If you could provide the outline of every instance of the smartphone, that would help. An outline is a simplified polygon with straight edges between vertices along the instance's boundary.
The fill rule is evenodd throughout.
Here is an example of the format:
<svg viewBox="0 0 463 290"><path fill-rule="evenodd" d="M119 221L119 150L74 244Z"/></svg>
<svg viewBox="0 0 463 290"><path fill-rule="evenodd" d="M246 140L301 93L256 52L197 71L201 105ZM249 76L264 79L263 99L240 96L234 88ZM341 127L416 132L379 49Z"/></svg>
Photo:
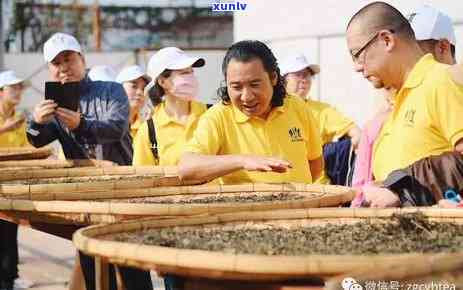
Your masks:
<svg viewBox="0 0 463 290"><path fill-rule="evenodd" d="M65 108L73 111L77 111L79 106L80 90L80 86L79 82L75 82L67 83L63 84L59 82L45 82L45 99L50 99L57 103L59 107Z"/></svg>

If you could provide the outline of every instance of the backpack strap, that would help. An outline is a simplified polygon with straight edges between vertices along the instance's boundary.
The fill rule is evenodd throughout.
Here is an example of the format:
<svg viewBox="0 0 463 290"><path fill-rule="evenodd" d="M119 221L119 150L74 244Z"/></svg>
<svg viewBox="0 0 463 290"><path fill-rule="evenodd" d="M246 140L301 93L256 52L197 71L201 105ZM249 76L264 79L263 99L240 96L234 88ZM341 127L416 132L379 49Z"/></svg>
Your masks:
<svg viewBox="0 0 463 290"><path fill-rule="evenodd" d="M154 124L153 118L151 118L147 120L148 130L149 137L151 145L151 149L153 156L155 159L159 159L158 149L158 145L156 136L156 132Z"/></svg>

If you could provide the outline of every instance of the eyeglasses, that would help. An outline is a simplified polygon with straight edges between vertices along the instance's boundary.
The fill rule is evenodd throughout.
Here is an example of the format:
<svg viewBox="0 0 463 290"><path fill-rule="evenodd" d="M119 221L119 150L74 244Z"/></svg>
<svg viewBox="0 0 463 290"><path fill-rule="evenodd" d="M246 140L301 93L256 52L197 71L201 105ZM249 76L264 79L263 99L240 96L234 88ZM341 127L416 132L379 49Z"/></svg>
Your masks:
<svg viewBox="0 0 463 290"><path fill-rule="evenodd" d="M372 38L369 39L357 52L353 53L351 53L352 58L354 62L357 62L359 58L363 51L365 51L378 37L380 33L380 31L379 31L375 33ZM390 29L389 31L390 33L394 33L394 30Z"/></svg>
<svg viewBox="0 0 463 290"><path fill-rule="evenodd" d="M379 32L376 32L373 37L368 40L358 51L352 54L351 52L351 54L353 61L357 62L359 58L363 51L365 51L377 38L379 34Z"/></svg>

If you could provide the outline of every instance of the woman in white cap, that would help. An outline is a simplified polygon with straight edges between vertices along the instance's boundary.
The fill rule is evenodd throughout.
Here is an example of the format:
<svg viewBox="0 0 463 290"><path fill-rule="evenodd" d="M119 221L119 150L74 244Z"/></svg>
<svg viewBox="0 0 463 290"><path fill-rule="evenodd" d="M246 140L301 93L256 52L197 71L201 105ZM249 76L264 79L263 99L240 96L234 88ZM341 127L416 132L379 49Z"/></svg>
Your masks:
<svg viewBox="0 0 463 290"><path fill-rule="evenodd" d="M9 70L0 73L0 147L19 147L30 146L27 140L25 128L25 116L17 112L16 108L21 101L23 91L25 84L24 79L17 77L13 71ZM18 251L17 238L18 228L17 224L8 222L0 219L0 289L5 290L11 290L21 288L14 284L18 284Z"/></svg>
<svg viewBox="0 0 463 290"><path fill-rule="evenodd" d="M0 127L0 147L17 147L30 146L27 140L25 128L25 116L17 113L16 108L21 100L24 87L24 80L16 76L12 70L0 73L0 123L2 124Z"/></svg>
<svg viewBox="0 0 463 290"><path fill-rule="evenodd" d="M154 112L151 118L141 126L134 140L134 154L133 165L176 165L186 143L192 136L200 117L206 110L206 105L198 102L198 82L194 74L193 68L205 66L205 60L198 57L190 57L183 51L175 47L168 47L162 49L152 56L148 65L148 74L152 79L145 89L145 95L149 95L154 107Z"/></svg>
<svg viewBox="0 0 463 290"><path fill-rule="evenodd" d="M144 111L142 109L147 107L146 101L146 97L144 93L144 89L151 80L145 73L141 67L137 65L133 65L123 69L116 77L116 81L122 85L127 95L130 107L129 117L130 131L132 137L134 139L142 123L151 115L151 111L149 109Z"/></svg>
<svg viewBox="0 0 463 290"><path fill-rule="evenodd" d="M309 63L303 54L294 54L284 60L281 64L281 74L284 79L286 89L289 94L302 98L306 103L314 116L321 134L323 145L335 141L344 136L350 137L354 148L356 147L359 141L361 132L358 126L350 119L345 116L329 104L310 99L309 93L311 88L312 80L313 76L320 72L320 66ZM329 179L325 174L317 181L321 183L330 183Z"/></svg>

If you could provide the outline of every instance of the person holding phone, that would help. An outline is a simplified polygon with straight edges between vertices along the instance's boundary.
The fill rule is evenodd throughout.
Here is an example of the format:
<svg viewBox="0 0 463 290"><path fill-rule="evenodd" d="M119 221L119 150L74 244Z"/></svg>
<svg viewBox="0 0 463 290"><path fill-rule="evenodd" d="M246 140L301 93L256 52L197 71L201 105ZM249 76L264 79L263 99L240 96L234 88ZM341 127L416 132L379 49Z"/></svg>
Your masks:
<svg viewBox="0 0 463 290"><path fill-rule="evenodd" d="M12 70L0 72L0 147L23 147L30 146L27 140L25 126L25 117L17 112L16 108L21 101L23 90L25 86L25 80L17 76ZM0 219L0 289L5 290L24 289L32 285L28 280L18 280L18 246L17 242L18 228L17 224L8 222Z"/></svg>
<svg viewBox="0 0 463 290"><path fill-rule="evenodd" d="M78 83L78 87L70 86L79 90L78 99L78 107L76 111L61 107L52 99L43 100L35 107L32 118L28 123L27 130L27 136L31 144L36 147L41 147L57 139L61 143L65 157L69 159L87 159L91 158L112 161L120 165L131 165L132 159L132 148L128 122L129 108L127 97L122 86L116 82L94 81L90 80L86 74L86 63L80 44L73 36L62 33L56 33L45 42L43 50L51 80L63 84ZM149 272L129 268L121 267L121 274L127 290L138 289L152 289L152 284ZM80 253L80 262L84 275L87 290L95 289L94 259L90 257ZM116 289L116 284L113 266L110 270L110 289ZM63 89L63 93L72 96L74 92L67 92Z"/></svg>

